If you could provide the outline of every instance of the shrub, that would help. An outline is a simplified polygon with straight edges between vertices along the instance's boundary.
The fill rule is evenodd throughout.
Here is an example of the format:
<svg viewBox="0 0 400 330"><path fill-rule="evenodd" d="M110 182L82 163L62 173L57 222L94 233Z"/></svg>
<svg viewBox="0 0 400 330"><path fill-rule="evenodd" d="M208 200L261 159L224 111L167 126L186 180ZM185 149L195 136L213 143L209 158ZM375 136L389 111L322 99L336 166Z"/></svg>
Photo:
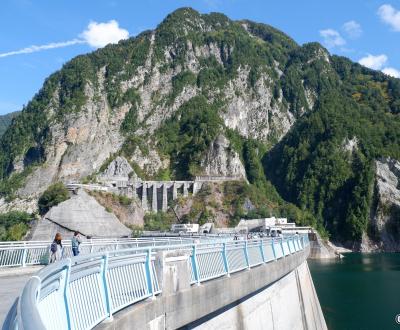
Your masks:
<svg viewBox="0 0 400 330"><path fill-rule="evenodd" d="M43 215L49 211L51 207L55 206L64 201L68 199L69 199L69 193L65 186L60 182L52 185L48 187L46 191L42 194L38 202L39 212L42 216Z"/></svg>
<svg viewBox="0 0 400 330"><path fill-rule="evenodd" d="M165 212L159 212L157 213L150 213L145 215L144 218L144 229L147 230L160 230L162 231L169 230L171 225L172 224L174 220L174 216L172 214Z"/></svg>
<svg viewBox="0 0 400 330"><path fill-rule="evenodd" d="M11 212L0 214L0 240L3 241L21 240L27 232L29 228L30 223L33 219L33 215L29 214L25 212L15 211L11 211Z"/></svg>

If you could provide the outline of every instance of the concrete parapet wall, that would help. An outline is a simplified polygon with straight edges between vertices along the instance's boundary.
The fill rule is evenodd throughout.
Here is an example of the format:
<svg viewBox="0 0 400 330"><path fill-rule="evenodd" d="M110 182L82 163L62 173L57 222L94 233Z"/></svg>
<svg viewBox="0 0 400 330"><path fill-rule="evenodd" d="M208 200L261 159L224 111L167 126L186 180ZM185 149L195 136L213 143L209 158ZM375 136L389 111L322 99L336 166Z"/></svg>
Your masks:
<svg viewBox="0 0 400 330"><path fill-rule="evenodd" d="M308 267L307 262L303 262L299 267L274 283L251 296L232 304L219 313L193 323L185 328L198 330L215 329L249 329L253 330L294 329L327 329L320 305L317 297Z"/></svg>
<svg viewBox="0 0 400 330"><path fill-rule="evenodd" d="M259 329L268 329L266 323L271 321L275 329L327 329L306 263L309 252L308 248L284 258L246 270L196 285L189 286L190 272L187 253L178 251L170 252L166 251L157 257L156 264L157 273L163 287L163 293L155 298L134 305L114 315L113 321L99 325L98 329L174 329L182 327L188 328L211 329L219 328L232 329L258 329L254 325L263 325ZM249 306L257 306L258 314L250 313ZM222 327L221 322L228 322ZM243 314L245 310L249 311Z"/></svg>

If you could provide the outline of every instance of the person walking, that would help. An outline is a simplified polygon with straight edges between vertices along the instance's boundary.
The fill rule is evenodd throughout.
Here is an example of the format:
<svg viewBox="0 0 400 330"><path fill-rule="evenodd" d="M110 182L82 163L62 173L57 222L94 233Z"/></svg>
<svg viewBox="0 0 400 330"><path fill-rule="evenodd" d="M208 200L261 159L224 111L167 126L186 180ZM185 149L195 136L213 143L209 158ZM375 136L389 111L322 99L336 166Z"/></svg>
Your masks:
<svg viewBox="0 0 400 330"><path fill-rule="evenodd" d="M52 243L50 248L51 254L50 259L50 263L53 263L62 259L63 248L62 243L62 238L60 233L56 233L55 237Z"/></svg>
<svg viewBox="0 0 400 330"><path fill-rule="evenodd" d="M79 247L82 242L82 240L80 236L79 237L79 232L75 231L74 234L74 235L71 240L72 251L74 256L78 256L80 252Z"/></svg>

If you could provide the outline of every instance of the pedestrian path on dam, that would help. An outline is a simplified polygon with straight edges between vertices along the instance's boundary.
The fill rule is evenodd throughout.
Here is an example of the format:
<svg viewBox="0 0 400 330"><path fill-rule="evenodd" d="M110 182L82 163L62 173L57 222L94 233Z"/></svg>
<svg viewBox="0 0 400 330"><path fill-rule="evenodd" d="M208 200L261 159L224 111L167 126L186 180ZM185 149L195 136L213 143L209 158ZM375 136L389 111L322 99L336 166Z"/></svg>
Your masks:
<svg viewBox="0 0 400 330"><path fill-rule="evenodd" d="M0 269L0 324L4 324L3 323L8 312L11 308L14 302L18 297L21 293L24 286L30 277L42 268L43 266L39 265L35 266L17 268L13 267L2 269Z"/></svg>

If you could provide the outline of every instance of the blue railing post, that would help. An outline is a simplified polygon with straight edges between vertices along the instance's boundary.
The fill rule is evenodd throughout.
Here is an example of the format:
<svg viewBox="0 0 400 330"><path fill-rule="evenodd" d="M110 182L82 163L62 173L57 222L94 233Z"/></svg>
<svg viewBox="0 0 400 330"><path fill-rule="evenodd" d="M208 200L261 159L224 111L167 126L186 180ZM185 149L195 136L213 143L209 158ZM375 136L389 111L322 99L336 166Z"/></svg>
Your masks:
<svg viewBox="0 0 400 330"><path fill-rule="evenodd" d="M272 241L271 245L274 258L275 262L277 260L275 248L274 243L274 239L272 239Z"/></svg>
<svg viewBox="0 0 400 330"><path fill-rule="evenodd" d="M200 285L200 281L198 269L196 253L196 245L194 244L192 248L192 254L191 259L192 257L192 262L193 272L195 279L197 285Z"/></svg>
<svg viewBox="0 0 400 330"><path fill-rule="evenodd" d="M223 249L222 253L224 265L225 270L228 277L230 276L229 270L229 266L227 257L226 248L226 244L224 241L223 245Z"/></svg>
<svg viewBox="0 0 400 330"><path fill-rule="evenodd" d="M263 241L264 240L260 239L260 251L262 258L263 263L265 263L265 259L263 245Z"/></svg>
<svg viewBox="0 0 400 330"><path fill-rule="evenodd" d="M245 243L244 248L245 257L248 270L249 268L250 270L250 265L248 251L248 243L246 239Z"/></svg>
<svg viewBox="0 0 400 330"><path fill-rule="evenodd" d="M26 246L26 242L24 242L24 249L22 259L22 266L24 267L26 266L27 250Z"/></svg>
<svg viewBox="0 0 400 330"><path fill-rule="evenodd" d="M104 294L106 312L110 321L112 318L112 310L110 294L109 290L107 277L108 267L108 261L109 257L108 253L103 256L102 265L101 275L102 279Z"/></svg>
<svg viewBox="0 0 400 330"><path fill-rule="evenodd" d="M67 324L67 329L71 330L70 329L72 328L71 322L71 318L69 304L69 280L71 269L71 260L70 258L66 267L65 274L64 285L63 296L65 309Z"/></svg>
<svg viewBox="0 0 400 330"><path fill-rule="evenodd" d="M150 296L154 298L155 294L154 295L153 281L153 277L151 259L151 249L150 247L147 251L145 265L146 275L148 290Z"/></svg>
<svg viewBox="0 0 400 330"><path fill-rule="evenodd" d="M282 248L282 254L284 258L285 256L285 251L283 245L283 236L280 240L281 250Z"/></svg>

